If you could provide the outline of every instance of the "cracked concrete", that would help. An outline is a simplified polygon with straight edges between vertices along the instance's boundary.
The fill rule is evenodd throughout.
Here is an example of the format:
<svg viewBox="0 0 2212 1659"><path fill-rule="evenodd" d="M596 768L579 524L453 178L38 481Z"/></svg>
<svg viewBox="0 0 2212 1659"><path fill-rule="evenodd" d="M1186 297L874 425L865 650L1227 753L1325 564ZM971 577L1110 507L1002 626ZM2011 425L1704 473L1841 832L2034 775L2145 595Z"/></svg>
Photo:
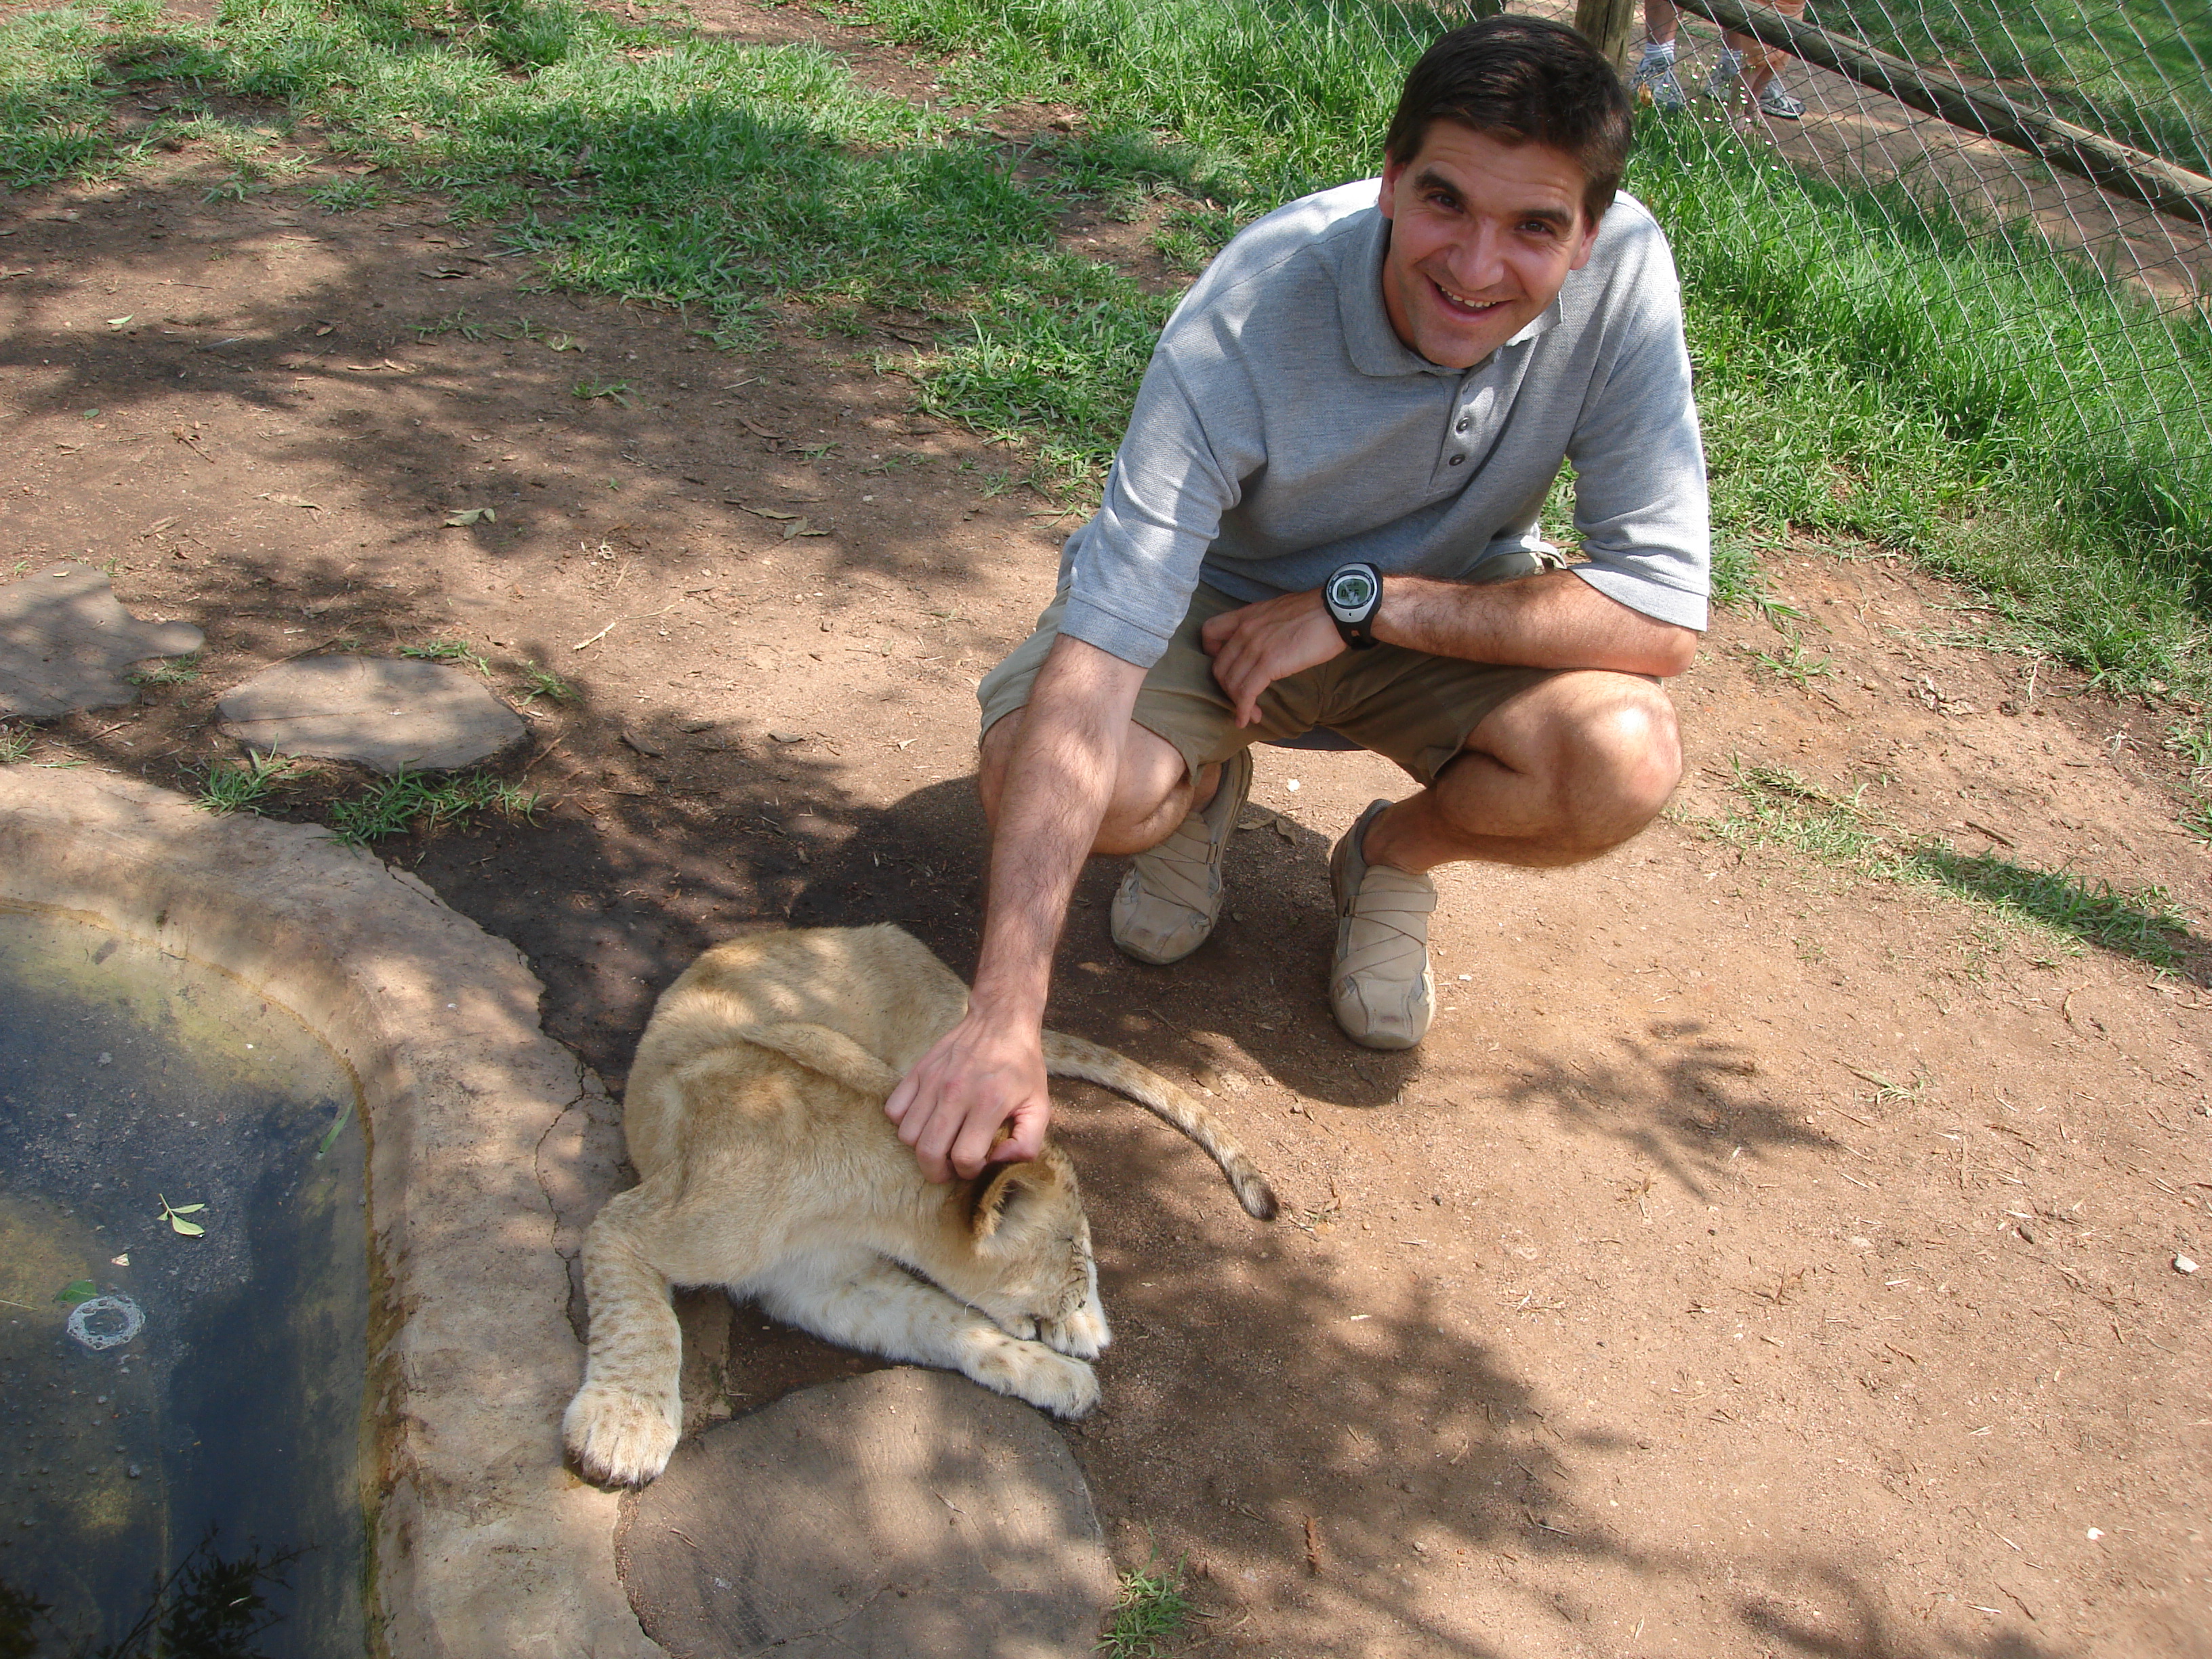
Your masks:
<svg viewBox="0 0 2212 1659"><path fill-rule="evenodd" d="M617 1583L611 1544L619 1500L571 1476L562 1464L558 1419L582 1371L569 1270L586 1220L617 1184L620 1115L595 1076L538 1029L539 985L518 952L445 907L422 882L307 827L204 815L176 795L113 775L0 768L0 903L67 914L224 970L297 1015L356 1071L367 1104L373 1253L369 1392L382 1501L374 1517L376 1645L400 1659L477 1659L482 1655L658 1659Z"/></svg>

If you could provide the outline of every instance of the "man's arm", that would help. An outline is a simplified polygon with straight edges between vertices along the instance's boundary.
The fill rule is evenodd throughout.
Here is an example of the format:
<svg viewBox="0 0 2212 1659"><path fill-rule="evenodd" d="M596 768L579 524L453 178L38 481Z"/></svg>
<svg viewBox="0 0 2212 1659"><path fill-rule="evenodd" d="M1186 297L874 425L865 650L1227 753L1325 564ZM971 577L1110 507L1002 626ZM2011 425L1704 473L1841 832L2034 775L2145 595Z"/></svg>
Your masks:
<svg viewBox="0 0 2212 1659"><path fill-rule="evenodd" d="M1005 1160L1033 1158L1042 1148L1050 1110L1041 1042L1053 952L1082 866L1094 844L1113 793L1125 733L1146 670L1063 634L1036 677L1004 783L993 841L982 951L967 1015L919 1060L886 1101L885 1109L931 1181L975 1175L989 1160L1000 1126L1012 1122L1012 1133L999 1153Z"/></svg>
<svg viewBox="0 0 2212 1659"><path fill-rule="evenodd" d="M1436 655L1492 664L1565 669L1598 669L1665 678L1684 671L1694 654L1698 635L1692 629L1658 621L1606 596L1571 572L1552 572L1505 582L1477 585L1409 576L1386 576L1372 630L1377 641ZM1214 678L1235 703L1240 726L1257 720L1257 699L1273 682L1333 658L1346 647L1316 591L1279 597L1223 614L1206 623L1203 642L1214 657Z"/></svg>

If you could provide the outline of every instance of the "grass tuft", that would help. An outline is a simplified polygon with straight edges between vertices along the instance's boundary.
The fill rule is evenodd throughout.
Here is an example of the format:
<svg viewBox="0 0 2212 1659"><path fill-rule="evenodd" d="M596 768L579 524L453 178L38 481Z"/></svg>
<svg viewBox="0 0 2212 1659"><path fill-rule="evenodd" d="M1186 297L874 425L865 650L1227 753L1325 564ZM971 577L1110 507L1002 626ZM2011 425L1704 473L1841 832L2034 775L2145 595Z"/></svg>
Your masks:
<svg viewBox="0 0 2212 1659"><path fill-rule="evenodd" d="M193 652L176 658L161 660L153 666L127 674L125 678L129 684L143 688L169 686L187 684L197 680L200 677L198 652Z"/></svg>
<svg viewBox="0 0 2212 1659"><path fill-rule="evenodd" d="M334 838L343 844L361 845L409 833L430 834L445 828L467 828L486 811L530 823L543 803L538 793L481 773L437 775L404 771L380 782L357 798L334 805L330 814Z"/></svg>
<svg viewBox="0 0 2212 1659"><path fill-rule="evenodd" d="M492 673L491 665L486 658L464 641L443 640L398 647L398 654L403 657L436 662L468 668L489 678Z"/></svg>
<svg viewBox="0 0 2212 1659"><path fill-rule="evenodd" d="M20 763L28 756L34 745L35 738L33 732L29 728L0 723L0 765L11 765Z"/></svg>
<svg viewBox="0 0 2212 1659"><path fill-rule="evenodd" d="M1905 858L1909 870L1996 909L2075 937L2083 942L2170 970L2182 966L2190 942L2190 920L2175 910L2165 889L2154 885L2117 890L2106 881L2087 882L2070 871L2040 871L1990 854L1964 855L1941 843L1925 843L1910 849Z"/></svg>
<svg viewBox="0 0 2212 1659"><path fill-rule="evenodd" d="M523 666L523 690L520 700L526 702L542 698L556 704L568 705L580 701L580 694L575 687L556 672L534 663L525 663Z"/></svg>
<svg viewBox="0 0 2212 1659"><path fill-rule="evenodd" d="M287 777L301 764L296 757L278 756L272 752L250 752L243 761L216 761L201 773L193 803L216 816L243 811L257 813L286 787Z"/></svg>
<svg viewBox="0 0 2212 1659"><path fill-rule="evenodd" d="M1121 1575L1116 1603L1095 1650L1109 1659L1155 1659L1164 1651L1163 1644L1177 1636L1194 1609L1183 1590L1181 1565L1170 1568L1156 1561L1146 1569L1133 1569Z"/></svg>

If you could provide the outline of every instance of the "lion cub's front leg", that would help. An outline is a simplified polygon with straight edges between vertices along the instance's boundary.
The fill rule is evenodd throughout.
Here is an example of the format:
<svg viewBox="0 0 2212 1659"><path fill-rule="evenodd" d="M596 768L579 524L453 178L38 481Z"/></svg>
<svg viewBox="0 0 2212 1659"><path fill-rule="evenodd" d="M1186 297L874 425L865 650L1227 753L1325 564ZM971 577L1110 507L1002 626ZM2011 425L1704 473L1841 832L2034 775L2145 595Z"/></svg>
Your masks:
<svg viewBox="0 0 2212 1659"><path fill-rule="evenodd" d="M1080 1418L1097 1406L1101 1392L1092 1367L1038 1342L1012 1335L977 1310L868 1249L813 1252L782 1261L753 1285L762 1306L775 1316L835 1343L890 1358L957 1370L981 1385L1066 1418Z"/></svg>
<svg viewBox="0 0 2212 1659"><path fill-rule="evenodd" d="M670 1301L670 1282L652 1258L648 1216L666 1205L669 1197L657 1180L611 1200L587 1231L581 1252L591 1327L585 1380L563 1415L563 1440L582 1474L593 1480L632 1485L650 1481L664 1469L681 1434L680 1328Z"/></svg>

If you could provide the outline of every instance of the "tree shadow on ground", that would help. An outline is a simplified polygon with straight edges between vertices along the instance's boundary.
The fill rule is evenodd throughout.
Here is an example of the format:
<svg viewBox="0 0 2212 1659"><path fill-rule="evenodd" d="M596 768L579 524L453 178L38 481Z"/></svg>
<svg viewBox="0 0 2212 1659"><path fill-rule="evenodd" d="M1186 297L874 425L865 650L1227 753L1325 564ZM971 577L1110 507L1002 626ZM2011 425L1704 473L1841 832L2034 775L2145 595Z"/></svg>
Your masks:
<svg viewBox="0 0 2212 1659"><path fill-rule="evenodd" d="M1580 1060L1522 1054L1518 1075L1503 1089L1505 1100L1517 1108L1542 1111L1571 1132L1611 1139L1665 1174L1701 1201L1711 1201L1729 1164L1739 1157L1792 1150L1835 1151L1833 1139L1806 1127L1803 1115L1750 1080L1759 1071L1750 1049L1714 1036L1698 1021L1662 1021L1642 1036L1616 1032L1610 1055Z"/></svg>

